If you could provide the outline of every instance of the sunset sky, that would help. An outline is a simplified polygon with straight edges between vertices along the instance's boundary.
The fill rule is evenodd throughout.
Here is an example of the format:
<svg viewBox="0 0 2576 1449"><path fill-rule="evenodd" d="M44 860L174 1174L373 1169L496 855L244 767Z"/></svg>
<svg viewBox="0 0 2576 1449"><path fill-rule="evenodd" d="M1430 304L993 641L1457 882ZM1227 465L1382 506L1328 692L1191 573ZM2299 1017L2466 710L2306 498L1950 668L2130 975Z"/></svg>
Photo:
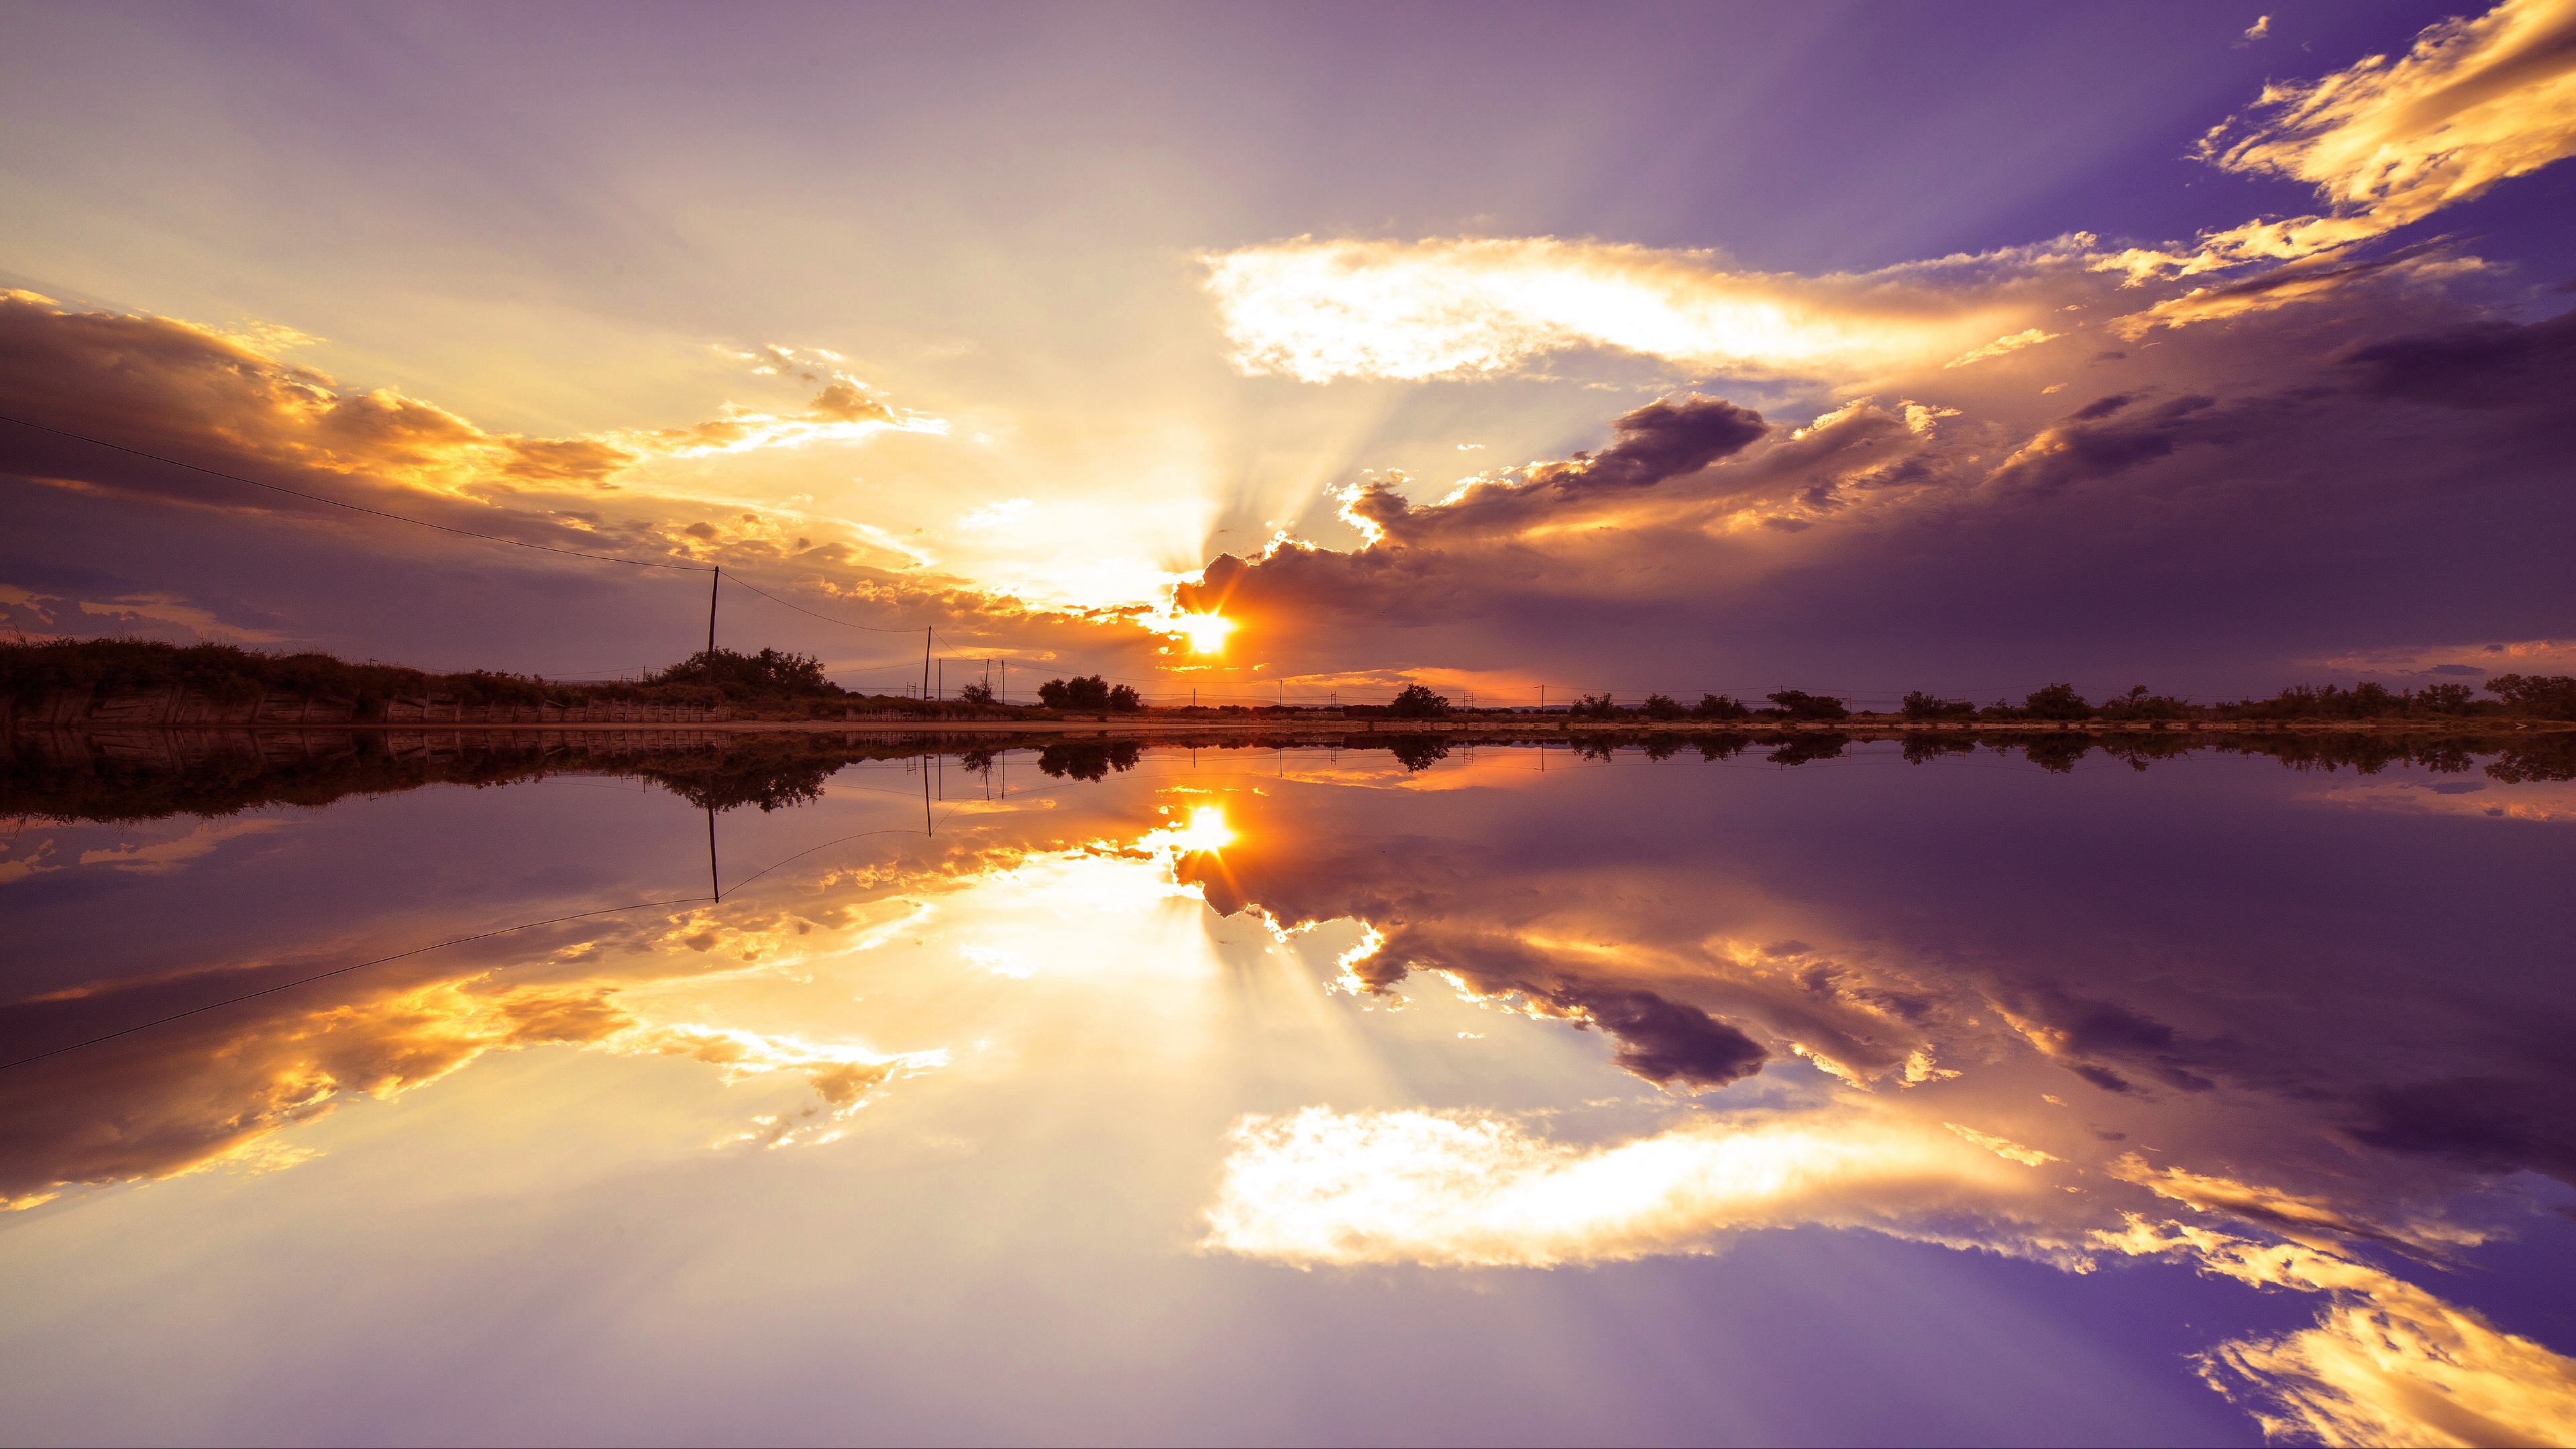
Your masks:
<svg viewBox="0 0 2576 1449"><path fill-rule="evenodd" d="M1376 698L1409 678L1506 704L1552 690L2015 694L2062 678L2095 695L2141 683L2209 699L2307 680L2472 681L2493 670L2576 672L2569 449L2576 126L2576 2L2498 5L1563 7L12 7L0 60L0 414L83 437L474 532L658 563L709 564L811 614L729 592L719 642L814 651L848 685L917 680L922 627L946 657L1010 659L1014 694L1076 669L1134 681L1149 697ZM670 664L703 642L704 576L548 556L381 521L0 422L0 621L32 637L108 633L593 678ZM1218 651L1193 654L1168 617L1208 609L1237 622Z"/></svg>

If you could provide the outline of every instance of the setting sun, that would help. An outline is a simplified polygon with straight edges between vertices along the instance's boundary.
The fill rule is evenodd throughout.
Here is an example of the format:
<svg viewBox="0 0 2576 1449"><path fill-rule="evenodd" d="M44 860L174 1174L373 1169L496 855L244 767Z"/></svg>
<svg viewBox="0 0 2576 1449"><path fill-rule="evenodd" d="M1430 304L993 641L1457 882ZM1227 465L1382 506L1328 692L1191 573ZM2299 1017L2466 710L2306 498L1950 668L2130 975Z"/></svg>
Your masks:
<svg viewBox="0 0 2576 1449"><path fill-rule="evenodd" d="M1214 653L1221 649L1226 638L1236 627L1235 622L1216 614L1180 614L1172 622L1175 631L1187 639L1192 653Z"/></svg>

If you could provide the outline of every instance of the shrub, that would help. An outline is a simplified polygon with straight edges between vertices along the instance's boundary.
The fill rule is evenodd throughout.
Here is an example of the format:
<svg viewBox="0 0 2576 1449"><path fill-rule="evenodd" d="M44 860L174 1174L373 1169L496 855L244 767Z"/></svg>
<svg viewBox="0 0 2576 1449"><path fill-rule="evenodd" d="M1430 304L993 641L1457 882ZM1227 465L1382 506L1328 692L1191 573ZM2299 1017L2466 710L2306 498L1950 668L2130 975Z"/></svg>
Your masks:
<svg viewBox="0 0 2576 1449"><path fill-rule="evenodd" d="M2576 719L2576 676L2531 676L2509 673L2495 676L2486 681L2484 688L2499 697L2516 710L2544 718L2565 720ZM2461 688L2457 686L2434 686L2433 688Z"/></svg>
<svg viewBox="0 0 2576 1449"><path fill-rule="evenodd" d="M1788 718L1835 720L1847 718L1849 713L1843 701L1836 697L1814 695L1798 690L1780 690L1767 695L1779 713Z"/></svg>
<svg viewBox="0 0 2576 1449"><path fill-rule="evenodd" d="M1642 712L1650 718L1667 720L1681 717L1685 712L1682 706L1669 697L1659 693L1649 695L1641 707Z"/></svg>
<svg viewBox="0 0 2576 1449"><path fill-rule="evenodd" d="M1386 708L1387 716L1399 718L1437 718L1445 715L1449 708L1449 700L1419 683L1411 683L1396 695Z"/></svg>
<svg viewBox="0 0 2576 1449"><path fill-rule="evenodd" d="M1048 681L1040 686L1038 693L1041 704L1047 708L1091 712L1103 711L1111 708L1111 688L1102 677L1096 675Z"/></svg>
<svg viewBox="0 0 2576 1449"><path fill-rule="evenodd" d="M2092 709L2070 683L2059 683L2046 686L2027 695L2022 706L2024 717L2043 720L2077 720L2091 717Z"/></svg>
<svg viewBox="0 0 2576 1449"><path fill-rule="evenodd" d="M1704 693L1702 699L1690 710L1694 716L1706 719L1747 719L1753 714L1751 708L1729 696Z"/></svg>

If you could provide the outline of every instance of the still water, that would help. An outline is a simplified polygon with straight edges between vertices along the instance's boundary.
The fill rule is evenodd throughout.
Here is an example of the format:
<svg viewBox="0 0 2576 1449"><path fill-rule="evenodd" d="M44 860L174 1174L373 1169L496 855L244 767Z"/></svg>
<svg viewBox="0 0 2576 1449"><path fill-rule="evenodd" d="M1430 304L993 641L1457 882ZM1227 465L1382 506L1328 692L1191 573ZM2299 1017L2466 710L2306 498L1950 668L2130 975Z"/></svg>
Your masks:
<svg viewBox="0 0 2576 1449"><path fill-rule="evenodd" d="M2576 861L2576 783L2494 751L2349 768L2200 749L2150 761L1861 744L1818 750L1189 748L856 749L788 769L464 766L438 772L245 764L22 789L0 863L7 958L0 1067L0 1433L12 1442L1199 1442L2564 1443L2576 1437L2576 1055L2568 881Z"/></svg>

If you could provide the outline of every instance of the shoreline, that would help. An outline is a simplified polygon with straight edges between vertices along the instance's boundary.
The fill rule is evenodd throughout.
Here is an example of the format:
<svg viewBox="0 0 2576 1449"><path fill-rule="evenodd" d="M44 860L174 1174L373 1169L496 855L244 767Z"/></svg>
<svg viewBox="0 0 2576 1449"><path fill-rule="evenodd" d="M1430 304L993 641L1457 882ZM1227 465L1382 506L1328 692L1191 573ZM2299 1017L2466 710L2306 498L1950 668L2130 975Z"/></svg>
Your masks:
<svg viewBox="0 0 2576 1449"><path fill-rule="evenodd" d="M644 721L534 720L379 721L321 720L0 720L0 731L90 733L183 732L303 733L312 731L389 733L526 732L577 734L835 734L864 737L934 734L1071 735L1237 734L1271 736L1427 735L1814 734L1891 738L1924 735L2446 734L2546 733L2576 731L2576 722L2520 718L2245 721L1913 721L1872 717L1837 721L1757 720L1463 720L1170 718L1151 715L1061 720L984 720L923 717L894 720L767 720L754 718Z"/></svg>

